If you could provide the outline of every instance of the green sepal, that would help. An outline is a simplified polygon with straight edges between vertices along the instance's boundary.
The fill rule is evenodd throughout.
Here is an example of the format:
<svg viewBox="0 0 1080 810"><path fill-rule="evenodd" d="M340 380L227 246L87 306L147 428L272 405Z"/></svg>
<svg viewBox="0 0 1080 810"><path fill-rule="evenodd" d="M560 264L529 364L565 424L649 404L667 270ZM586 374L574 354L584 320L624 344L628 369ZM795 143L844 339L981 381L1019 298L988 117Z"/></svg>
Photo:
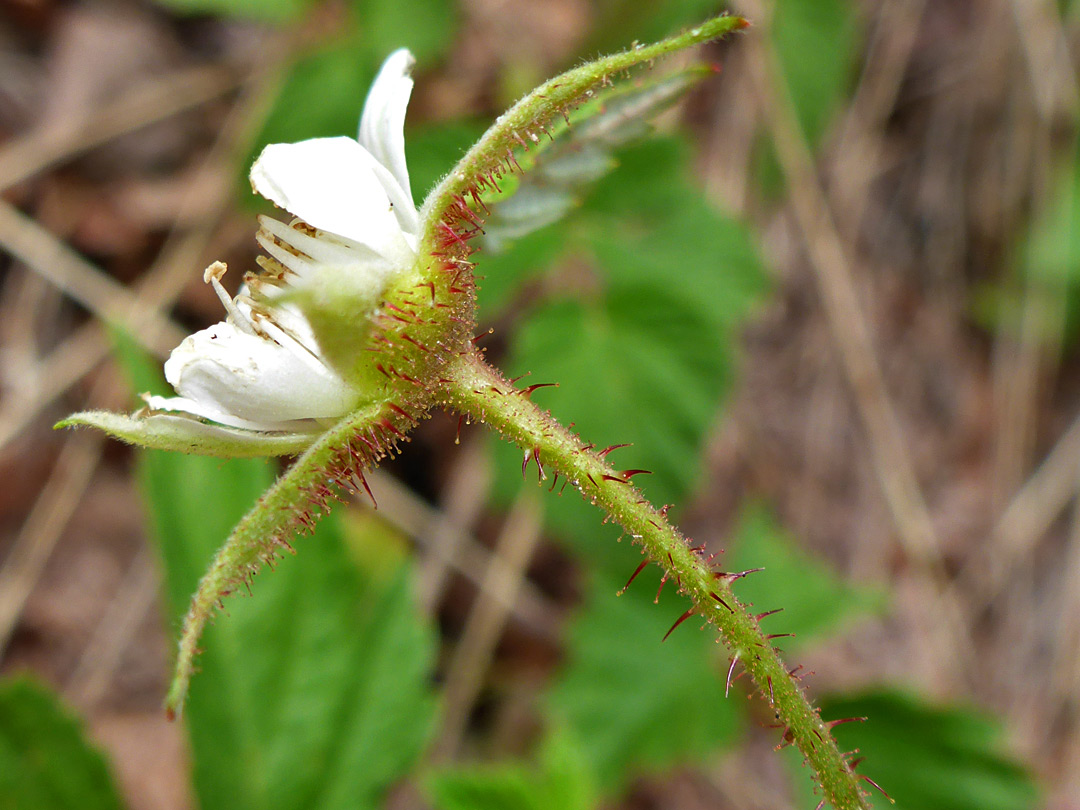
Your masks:
<svg viewBox="0 0 1080 810"><path fill-rule="evenodd" d="M701 80L714 73L707 65L694 66L645 81L625 83L593 93L590 100L564 119L556 119L548 129L548 136L527 151L518 150L515 160L522 173L500 180L498 193L492 194L490 188L480 195L482 206L490 212L485 219L482 248L487 252L500 252L511 242L556 221L580 203L580 193L619 164L612 151L650 133L656 116L673 105Z"/></svg>
<svg viewBox="0 0 1080 810"><path fill-rule="evenodd" d="M262 432L207 423L190 417L170 414L136 415L131 416L107 411L85 411L74 414L55 424L54 429L74 427L91 427L101 430L114 438L140 447L227 458L297 455L309 447L318 437L319 433L291 432Z"/></svg>
<svg viewBox="0 0 1080 810"><path fill-rule="evenodd" d="M497 119L494 123L427 197L420 212L424 229L421 238L421 253L436 252L445 241L443 229L457 224L474 222L479 215L474 211L463 211L467 199L475 200L478 208L484 208L479 201L483 189L498 188L496 180L516 172L515 152L520 149L527 150L549 136L553 122L560 121L619 76L634 68L698 44L714 40L748 25L747 21L739 17L722 15L682 33L647 46L636 46L616 54L600 58L563 73L536 88Z"/></svg>
<svg viewBox="0 0 1080 810"><path fill-rule="evenodd" d="M409 405L409 411L386 399L363 407L342 419L315 439L290 468L286 470L235 527L200 582L184 620L174 676L166 698L166 711L171 717L180 714L194 668L198 640L207 621L226 596L245 588L263 563L271 562L284 552L293 552L290 543L298 532L313 530L315 523L345 491L353 492L360 487L366 488L363 478L364 470L396 451L397 444L420 417L422 406Z"/></svg>

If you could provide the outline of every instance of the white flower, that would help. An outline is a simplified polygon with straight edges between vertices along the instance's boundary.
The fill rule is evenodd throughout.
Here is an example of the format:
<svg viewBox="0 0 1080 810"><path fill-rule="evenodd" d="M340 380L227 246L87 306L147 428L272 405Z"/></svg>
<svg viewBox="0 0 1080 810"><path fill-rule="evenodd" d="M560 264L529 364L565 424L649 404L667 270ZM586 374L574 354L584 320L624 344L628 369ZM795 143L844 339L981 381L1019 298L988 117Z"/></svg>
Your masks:
<svg viewBox="0 0 1080 810"><path fill-rule="evenodd" d="M214 287L228 312L226 320L186 338L165 363L165 376L179 397L147 397L149 408L203 418L228 427L265 431L319 430L323 423L348 413L357 404L358 394L325 359L313 329L296 300L305 292L317 298L327 290L344 291L349 300L374 306L392 277L414 265L419 235L419 218L413 201L405 159L403 123L413 84L410 74L415 59L404 49L392 53L380 70L365 102L357 141L346 136L267 146L251 168L252 189L296 218L290 226L263 216L257 239L272 259L260 261L268 273L251 279L231 301L219 282L226 266L216 261L203 278Z"/></svg>

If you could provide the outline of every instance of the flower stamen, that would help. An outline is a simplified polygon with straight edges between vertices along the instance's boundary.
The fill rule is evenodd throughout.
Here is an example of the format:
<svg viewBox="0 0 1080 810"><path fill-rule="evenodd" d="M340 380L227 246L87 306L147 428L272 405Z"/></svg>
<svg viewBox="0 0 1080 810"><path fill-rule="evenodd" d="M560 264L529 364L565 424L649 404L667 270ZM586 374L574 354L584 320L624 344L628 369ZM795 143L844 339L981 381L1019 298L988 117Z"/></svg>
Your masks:
<svg viewBox="0 0 1080 810"><path fill-rule="evenodd" d="M203 278L204 282L211 285L227 313L227 319L242 331L253 336L259 336L252 322L238 307L219 281L227 271L227 264L221 261L215 261L205 269Z"/></svg>

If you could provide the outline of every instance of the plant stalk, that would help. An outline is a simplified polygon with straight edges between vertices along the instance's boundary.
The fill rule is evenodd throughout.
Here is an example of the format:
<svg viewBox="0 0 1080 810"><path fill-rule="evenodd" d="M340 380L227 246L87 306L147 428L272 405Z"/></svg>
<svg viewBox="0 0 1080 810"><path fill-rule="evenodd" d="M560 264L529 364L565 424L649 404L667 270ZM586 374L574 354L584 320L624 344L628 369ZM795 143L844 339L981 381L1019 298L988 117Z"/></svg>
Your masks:
<svg viewBox="0 0 1080 810"><path fill-rule="evenodd" d="M784 740L797 745L816 774L825 798L838 810L863 810L868 806L854 774L838 748L829 729L786 668L751 612L735 598L730 587L739 575L716 571L700 549L694 549L683 535L630 482L632 471L618 472L599 453L529 400L528 393L515 388L474 349L456 358L442 372L437 402L470 418L487 423L523 450L525 463L536 462L542 476L558 473L578 488L585 499L598 506L622 526L692 602L692 613L714 624L732 656L745 668L785 729Z"/></svg>

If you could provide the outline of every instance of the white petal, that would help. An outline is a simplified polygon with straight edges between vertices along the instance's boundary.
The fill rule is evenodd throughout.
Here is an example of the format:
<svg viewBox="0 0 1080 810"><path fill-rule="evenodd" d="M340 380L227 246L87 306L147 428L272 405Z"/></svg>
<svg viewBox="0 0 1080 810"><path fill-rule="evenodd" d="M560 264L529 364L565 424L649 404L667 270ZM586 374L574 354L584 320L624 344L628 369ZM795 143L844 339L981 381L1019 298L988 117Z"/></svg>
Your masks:
<svg viewBox="0 0 1080 810"><path fill-rule="evenodd" d="M261 430L295 429L295 420L329 418L345 415L355 404L356 395L345 382L299 344L289 343L284 346L266 338L244 333L228 322L222 322L188 337L173 351L165 365L165 377L181 397L179 402L174 399L152 402L152 407L186 412L230 426Z"/></svg>
<svg viewBox="0 0 1080 810"><path fill-rule="evenodd" d="M371 87L365 103L359 130L359 142L388 170L411 203L412 197L406 162L403 132L407 106L414 86L410 73L416 60L407 49L399 49L391 54L385 61Z"/></svg>
<svg viewBox="0 0 1080 810"><path fill-rule="evenodd" d="M255 192L317 229L336 234L371 248L396 266L410 265L414 255L413 242L406 238L380 175L387 174L373 156L356 141L346 137L312 139L293 144L273 144L266 147L252 167L250 178Z"/></svg>

